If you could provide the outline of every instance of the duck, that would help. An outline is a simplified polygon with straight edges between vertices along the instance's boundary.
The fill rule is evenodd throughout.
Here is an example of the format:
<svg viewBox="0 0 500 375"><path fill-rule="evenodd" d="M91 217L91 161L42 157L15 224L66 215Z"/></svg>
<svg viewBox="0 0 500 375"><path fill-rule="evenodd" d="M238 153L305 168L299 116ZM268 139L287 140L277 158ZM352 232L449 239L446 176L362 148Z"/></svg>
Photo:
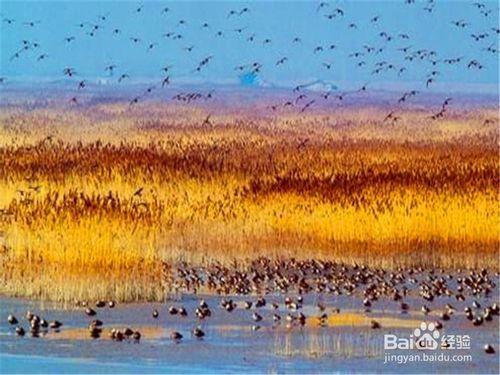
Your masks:
<svg viewBox="0 0 500 375"><path fill-rule="evenodd" d="M484 347L484 351L488 354L494 354L495 352L495 350L492 345L488 344L487 343Z"/></svg>
<svg viewBox="0 0 500 375"><path fill-rule="evenodd" d="M266 305L266 300L262 297L260 297L260 299L259 297L255 303L255 307L258 308L262 307Z"/></svg>
<svg viewBox="0 0 500 375"><path fill-rule="evenodd" d="M448 313L444 312L443 311L440 315L441 319L445 321L448 321L450 319L450 315Z"/></svg>
<svg viewBox="0 0 500 375"><path fill-rule="evenodd" d="M300 312L297 319L300 325L305 325L306 321L306 316L301 312Z"/></svg>
<svg viewBox="0 0 500 375"><path fill-rule="evenodd" d="M27 310L29 311L27 311L25 316L28 321L31 321L34 315L31 311Z"/></svg>
<svg viewBox="0 0 500 375"><path fill-rule="evenodd" d="M177 315L178 311L178 309L176 307L172 306L170 306L168 310L169 314L172 315Z"/></svg>
<svg viewBox="0 0 500 375"><path fill-rule="evenodd" d="M173 331L172 333L171 331L170 338L175 341L180 341L183 337L184 336L180 333L176 331Z"/></svg>
<svg viewBox="0 0 500 375"><path fill-rule="evenodd" d="M16 317L14 315L10 314L7 319L9 324L14 325L18 323L18 321Z"/></svg>
<svg viewBox="0 0 500 375"><path fill-rule="evenodd" d="M88 316L94 316L96 315L96 311L89 307L88 306L85 310L85 314Z"/></svg>
<svg viewBox="0 0 500 375"><path fill-rule="evenodd" d="M483 321L483 318L480 316L477 317L473 319L473 322L472 320L474 326L478 326L482 325Z"/></svg>
<svg viewBox="0 0 500 375"><path fill-rule="evenodd" d="M102 334L102 329L91 324L90 324L88 328L89 329L89 333L91 338L96 339L100 338L101 332Z"/></svg>
<svg viewBox="0 0 500 375"><path fill-rule="evenodd" d="M199 327L196 327L192 332L193 336L197 338L201 338L205 336L205 334L203 330Z"/></svg>
<svg viewBox="0 0 500 375"><path fill-rule="evenodd" d="M254 312L252 316L252 319L257 322L261 321L262 320L262 316L256 312Z"/></svg>
<svg viewBox="0 0 500 375"><path fill-rule="evenodd" d="M110 333L110 337L112 340L119 341L123 341L124 337L124 333L118 330L113 328Z"/></svg>
<svg viewBox="0 0 500 375"><path fill-rule="evenodd" d="M57 320L55 320L49 323L49 328L53 329L57 329L61 327L64 324Z"/></svg>
<svg viewBox="0 0 500 375"><path fill-rule="evenodd" d="M23 336L25 335L25 331L23 327L19 326L17 327L16 327L15 331L18 336Z"/></svg>

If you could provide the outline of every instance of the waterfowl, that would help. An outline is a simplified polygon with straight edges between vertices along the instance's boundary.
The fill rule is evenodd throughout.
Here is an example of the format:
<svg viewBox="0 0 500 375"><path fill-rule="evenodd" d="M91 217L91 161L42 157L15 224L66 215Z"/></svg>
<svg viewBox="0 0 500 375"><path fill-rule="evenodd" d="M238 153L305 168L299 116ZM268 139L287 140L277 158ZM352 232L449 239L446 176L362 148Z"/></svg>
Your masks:
<svg viewBox="0 0 500 375"><path fill-rule="evenodd" d="M445 321L448 321L450 319L450 315L447 314L449 313L443 312L440 315L441 319Z"/></svg>
<svg viewBox="0 0 500 375"><path fill-rule="evenodd" d="M184 336L180 333L176 331L172 331L174 332L171 332L170 337L172 340L177 341L181 340L183 337Z"/></svg>
<svg viewBox="0 0 500 375"><path fill-rule="evenodd" d="M110 308L114 308L116 304L115 302L111 300L111 301L108 302L108 307Z"/></svg>
<svg viewBox="0 0 500 375"><path fill-rule="evenodd" d="M497 303L493 303L491 307L492 311L495 315L499 315L500 311L500 308L498 304Z"/></svg>
<svg viewBox="0 0 500 375"><path fill-rule="evenodd" d="M31 337L36 338L40 337L40 333L38 329L31 328L30 331Z"/></svg>
<svg viewBox="0 0 500 375"><path fill-rule="evenodd" d="M373 329L377 329L381 328L381 327L380 323L374 320L372 320L370 324L371 328Z"/></svg>
<svg viewBox="0 0 500 375"><path fill-rule="evenodd" d="M116 338L116 335L118 331L117 329L113 328L112 328L109 333L109 337L113 340L117 339Z"/></svg>
<svg viewBox="0 0 500 375"><path fill-rule="evenodd" d="M192 332L193 336L197 338L201 338L205 336L204 330L203 332L200 327L196 327Z"/></svg>
<svg viewBox="0 0 500 375"><path fill-rule="evenodd" d="M124 337L125 339L123 332L120 331L115 329L112 329L110 333L110 336L113 340L118 341L123 341Z"/></svg>
<svg viewBox="0 0 500 375"><path fill-rule="evenodd" d="M266 301L262 296L260 299L259 297L255 303L255 307L258 308L262 307L266 305Z"/></svg>
<svg viewBox="0 0 500 375"><path fill-rule="evenodd" d="M178 313L178 309L176 307L172 306L170 306L168 310L169 314L174 315L176 315Z"/></svg>
<svg viewBox="0 0 500 375"><path fill-rule="evenodd" d="M225 305L225 310L229 312L232 312L234 310L235 306L233 302L231 301Z"/></svg>
<svg viewBox="0 0 500 375"><path fill-rule="evenodd" d="M7 319L10 324L13 325L17 324L18 322L17 318L14 315L10 314Z"/></svg>
<svg viewBox="0 0 500 375"><path fill-rule="evenodd" d="M88 306L85 310L85 314L89 316L94 316L96 315L96 311L89 307Z"/></svg>
<svg viewBox="0 0 500 375"><path fill-rule="evenodd" d="M141 338L141 333L138 331L134 331L132 335L132 337L136 342L140 340Z"/></svg>
<svg viewBox="0 0 500 375"><path fill-rule="evenodd" d="M491 321L492 319L492 314L490 309L486 308L484 313L483 317L485 321Z"/></svg>
<svg viewBox="0 0 500 375"><path fill-rule="evenodd" d="M51 322L50 321L49 327L53 329L57 329L61 327L63 325L60 321L56 320L55 320Z"/></svg>
<svg viewBox="0 0 500 375"><path fill-rule="evenodd" d="M260 315L256 312L254 312L252 316L252 319L257 322L262 320L262 316Z"/></svg>
<svg viewBox="0 0 500 375"><path fill-rule="evenodd" d="M152 312L153 319L154 317L155 319L158 318L159 314L157 310L155 308Z"/></svg>
<svg viewBox="0 0 500 375"><path fill-rule="evenodd" d="M306 316L302 313L299 313L298 320L299 324L301 325L305 325L306 320Z"/></svg>
<svg viewBox="0 0 500 375"><path fill-rule="evenodd" d="M40 325L39 321L35 320L31 320L30 323L31 329L34 330L39 330L40 326Z"/></svg>
<svg viewBox="0 0 500 375"><path fill-rule="evenodd" d="M473 324L474 326L478 326L482 325L483 321L483 318L480 316L477 317L473 319Z"/></svg>
<svg viewBox="0 0 500 375"><path fill-rule="evenodd" d="M100 335L102 331L100 328L96 327L89 327L89 334L92 339L96 339L100 338Z"/></svg>
<svg viewBox="0 0 500 375"><path fill-rule="evenodd" d="M18 326L15 330L17 335L19 336L23 336L25 335L25 331L23 327Z"/></svg>
<svg viewBox="0 0 500 375"><path fill-rule="evenodd" d="M487 343L484 347L485 352L488 354L494 354L495 352L495 351L492 345L488 344Z"/></svg>

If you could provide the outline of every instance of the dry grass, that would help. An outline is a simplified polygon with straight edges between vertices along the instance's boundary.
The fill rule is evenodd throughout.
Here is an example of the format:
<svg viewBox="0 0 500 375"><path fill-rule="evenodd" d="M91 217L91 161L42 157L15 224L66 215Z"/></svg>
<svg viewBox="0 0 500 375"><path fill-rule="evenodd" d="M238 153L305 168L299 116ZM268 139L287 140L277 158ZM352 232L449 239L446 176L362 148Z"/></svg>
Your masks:
<svg viewBox="0 0 500 375"><path fill-rule="evenodd" d="M436 122L417 111L405 113L402 124L381 124L384 113L372 108L338 112L335 116L325 113L301 117L284 113L277 117L225 114L212 116L213 125L201 126L206 114L201 110L151 104L131 111L126 105L110 104L75 110L50 109L27 111L17 108L4 108L0 113L0 189L1 293L61 300L108 297L124 300L162 300L160 261L184 260L196 263L252 258L260 255L303 258L314 257L386 267L417 264L450 267L490 266L498 269L498 125L483 121L497 116L494 110L465 111Z"/></svg>

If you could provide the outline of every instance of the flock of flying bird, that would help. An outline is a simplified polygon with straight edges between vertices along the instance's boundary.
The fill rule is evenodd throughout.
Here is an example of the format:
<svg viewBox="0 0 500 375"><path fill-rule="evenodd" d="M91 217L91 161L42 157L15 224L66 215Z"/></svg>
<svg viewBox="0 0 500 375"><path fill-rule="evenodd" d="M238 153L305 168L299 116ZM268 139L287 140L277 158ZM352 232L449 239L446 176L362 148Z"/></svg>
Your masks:
<svg viewBox="0 0 500 375"><path fill-rule="evenodd" d="M360 50L346 51L346 56L358 69L368 69L374 77L382 73L393 74L399 78L405 75L414 63L421 63L429 72L422 78L424 90L430 89L442 74L440 67L455 66L471 71L485 69L485 65L476 58L467 58L463 56L441 57L438 51L428 48L417 48L412 45L412 36L404 32L390 33L382 29L382 20L386 15L374 14L366 23L347 21L347 30L342 31L348 33L359 28L368 28L378 35L380 42L374 45L364 44ZM95 15L94 21L85 21L75 24L75 29L65 31L69 34L61 38L66 45L77 43L80 38L98 38L101 33L110 33L123 43L128 42L145 52L145 59L153 58L148 53L157 48L160 42L145 41L141 36L128 35L126 31L113 25L109 14ZM368 82L357 90L343 92L327 88L318 95L308 90L308 83L294 87L288 100L268 106L273 112L281 108L296 108L298 112L302 113L324 101L333 99L340 103L349 95L367 92ZM161 35L162 40L184 42L185 38L184 30L188 27L197 27L208 33L212 32L214 38L226 38L228 33L242 37L247 43L260 44L263 49L273 45L273 38L269 36L262 37L251 31L249 26L237 26L230 31L224 30L216 30L207 22L194 26L186 19L180 19L171 24L176 26ZM474 32L472 23L464 19L448 20L450 26L459 32L460 42L464 41L468 33L471 39L478 44L479 50L498 55L498 36L500 32L498 25L488 27L487 31ZM306 53L310 52L318 61L326 72L333 71L335 63L330 61L322 61L327 51L338 51L338 45L329 43L313 46L309 51L301 36L290 35L290 43ZM290 61L290 56L279 56L273 67L258 61L240 64L234 68L235 74L256 77L266 73L266 69L279 69ZM31 55L38 63L50 59L48 52L41 52L42 46L37 41L24 39L20 42L19 49L14 52L10 58L11 63L26 57L29 51L36 51ZM169 86L174 79L172 75L173 65L167 64L158 70L163 74L156 84L150 86L130 100L130 106L136 105L155 91ZM349 18L347 11L331 3L321 2L310 5L315 7L318 20L332 21ZM207 93L195 92L179 92L170 99L188 104L195 101L211 99L214 95L214 89ZM397 114L401 105L422 92L422 90L405 91L395 104L397 106L385 116L384 121L397 122L401 117ZM72 66L61 67L61 74L66 77L77 79L75 92L82 92L87 86L89 81ZM113 62L103 66L103 71L119 83L132 79L130 74ZM226 19L232 22L247 24L253 9L244 6L228 11ZM213 61L224 57L210 54L200 59L192 59L189 63L192 67L190 73L195 74L203 72ZM20 21L3 15L2 23L8 27L19 24L36 32L36 28L44 26L41 20ZM486 28L494 10L489 8L485 3L475 2L470 5L485 19L482 28ZM431 119L443 118L453 98L446 98L438 111L430 116ZM391 48L393 55L404 60L404 65L377 57ZM135 5L130 11L137 16L150 11L150 8L158 4ZM436 0L426 0L423 12L431 15L435 12ZM160 14L171 21L174 13L169 7L161 7ZM197 46L190 44L182 48L188 56ZM79 96L75 95L69 100L71 104L79 104ZM417 6L415 0L402 0L409 6ZM8 78L0 77L0 83L5 83Z"/></svg>

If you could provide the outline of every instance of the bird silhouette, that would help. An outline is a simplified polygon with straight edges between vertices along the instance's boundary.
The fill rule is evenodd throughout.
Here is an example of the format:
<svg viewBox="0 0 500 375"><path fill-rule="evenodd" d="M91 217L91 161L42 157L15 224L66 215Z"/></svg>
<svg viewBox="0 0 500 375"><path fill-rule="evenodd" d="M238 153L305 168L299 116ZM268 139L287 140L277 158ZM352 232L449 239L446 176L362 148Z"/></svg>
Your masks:
<svg viewBox="0 0 500 375"><path fill-rule="evenodd" d="M129 75L124 73L123 75L122 73L118 79L119 84L120 83L125 79L130 78Z"/></svg>
<svg viewBox="0 0 500 375"><path fill-rule="evenodd" d="M70 67L68 67L63 69L63 74L68 76L71 77L75 75L76 75L76 73L74 69Z"/></svg>
<svg viewBox="0 0 500 375"><path fill-rule="evenodd" d="M46 53L42 54L37 57L37 61L39 61L47 59L48 55L49 54L44 54Z"/></svg>
<svg viewBox="0 0 500 375"><path fill-rule="evenodd" d="M303 113L304 112L309 108L315 103L315 100L312 100L308 102L301 108L300 113Z"/></svg>

